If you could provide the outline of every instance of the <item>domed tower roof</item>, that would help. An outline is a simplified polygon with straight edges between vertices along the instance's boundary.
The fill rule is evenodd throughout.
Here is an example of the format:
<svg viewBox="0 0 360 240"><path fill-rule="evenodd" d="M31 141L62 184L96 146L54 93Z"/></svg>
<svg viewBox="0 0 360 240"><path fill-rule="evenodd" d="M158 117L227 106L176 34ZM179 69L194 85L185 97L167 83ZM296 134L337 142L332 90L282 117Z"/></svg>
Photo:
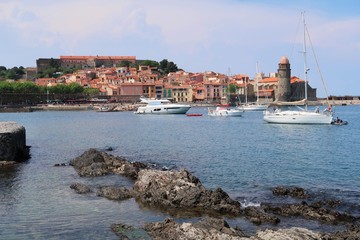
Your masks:
<svg viewBox="0 0 360 240"><path fill-rule="evenodd" d="M280 60L280 64L289 64L289 61L287 57L286 56L282 56Z"/></svg>

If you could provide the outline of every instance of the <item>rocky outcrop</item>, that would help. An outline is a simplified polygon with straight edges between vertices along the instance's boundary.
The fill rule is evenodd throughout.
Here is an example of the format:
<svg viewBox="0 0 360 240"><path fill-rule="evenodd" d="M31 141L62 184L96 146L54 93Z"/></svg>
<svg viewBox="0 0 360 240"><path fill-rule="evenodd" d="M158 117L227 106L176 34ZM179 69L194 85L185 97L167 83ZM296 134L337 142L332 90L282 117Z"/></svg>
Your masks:
<svg viewBox="0 0 360 240"><path fill-rule="evenodd" d="M26 132L24 127L15 122L0 122L0 161L13 161L18 162L26 160L29 158L29 149L26 145Z"/></svg>
<svg viewBox="0 0 360 240"><path fill-rule="evenodd" d="M231 228L224 219L206 218L196 223L177 223L171 219L166 219L165 221L156 223L150 223L145 225L145 229L153 239L157 240L164 239L175 239L198 240L216 239L219 240L289 240L287 239L296 240L319 240L321 236L320 234L303 228L294 228L274 230L268 229L261 231L257 231L254 236L246 236L239 228Z"/></svg>
<svg viewBox="0 0 360 240"><path fill-rule="evenodd" d="M219 188L214 191L205 189L205 188L197 178L185 170L177 171L163 171L146 169L139 172L138 178L134 185L135 198L136 197L138 201L151 206L160 207L182 209L191 209L195 211L205 212L212 211L219 213L225 214L240 215L240 203L231 199L223 190Z"/></svg>
<svg viewBox="0 0 360 240"><path fill-rule="evenodd" d="M71 161L69 165L73 166L80 176L99 176L114 173L123 175L133 179L137 179L132 190L121 187L109 186L101 187L96 195L115 200L122 200L127 198L136 197L139 203L160 208L170 208L197 212L201 214L205 212L214 212L222 214L240 215L240 203L231 199L222 189L208 190L200 183L199 179L192 175L187 170L175 171L163 171L151 169L147 169L145 164L137 162L131 163L124 159L119 157L115 157L94 149L90 149ZM74 189L79 189L79 186L74 186Z"/></svg>
<svg viewBox="0 0 360 240"><path fill-rule="evenodd" d="M111 200L122 200L126 199L134 197L133 196L133 192L130 190L124 187L110 186L103 186L98 190L97 195L98 196L104 197Z"/></svg>
<svg viewBox="0 0 360 240"><path fill-rule="evenodd" d="M145 229L150 235L154 240L167 239L186 239L190 240L223 239L235 240L236 239L247 239L241 231L237 229L230 228L226 221L221 219L211 218L206 218L196 223L177 223L171 219L167 219L163 222L151 223L145 225Z"/></svg>
<svg viewBox="0 0 360 240"><path fill-rule="evenodd" d="M263 204L262 206L266 213L268 212L285 216L301 216L307 219L316 220L327 223L331 224L335 224L348 222L352 222L356 220L356 218L350 215L321 207L316 207L309 205L304 201L300 204L287 204L280 206L273 206L269 204Z"/></svg>
<svg viewBox="0 0 360 240"><path fill-rule="evenodd" d="M80 194L84 194L92 192L90 188L86 185L81 183L73 183L75 184L71 184L70 187L70 188L75 190L75 192Z"/></svg>
<svg viewBox="0 0 360 240"><path fill-rule="evenodd" d="M292 227L294 228L285 229L281 229L275 230L267 229L263 231L258 231L255 236L250 237L251 240L304 240L317 240L321 239L321 234L314 232L304 228L298 228Z"/></svg>
<svg viewBox="0 0 360 240"><path fill-rule="evenodd" d="M352 224L348 226L346 231L331 233L327 233L322 235L321 239L324 240L345 240L343 239L352 240L359 240L360 238L360 223L356 223L358 224Z"/></svg>
<svg viewBox="0 0 360 240"><path fill-rule="evenodd" d="M308 198L308 194L306 194L304 189L299 187L286 187L281 186L274 188L272 191L274 195L281 196L289 196L297 198L304 199Z"/></svg>
<svg viewBox="0 0 360 240"><path fill-rule="evenodd" d="M111 226L111 230L122 240L153 240L153 238L142 228L135 228L135 227L119 223L121 224L112 224Z"/></svg>
<svg viewBox="0 0 360 240"><path fill-rule="evenodd" d="M250 221L255 224L259 225L265 223L277 224L281 221L280 220L278 217L265 213L261 208L257 207L250 206L243 209L242 212L246 217Z"/></svg>
<svg viewBox="0 0 360 240"><path fill-rule="evenodd" d="M95 149L89 149L80 156L70 161L70 165L74 167L77 172L80 176L97 176L106 175L110 173L114 173L126 176L135 179L137 178L137 175L140 169L146 168L145 164L137 162L132 163L120 157L115 157L104 152L99 151Z"/></svg>

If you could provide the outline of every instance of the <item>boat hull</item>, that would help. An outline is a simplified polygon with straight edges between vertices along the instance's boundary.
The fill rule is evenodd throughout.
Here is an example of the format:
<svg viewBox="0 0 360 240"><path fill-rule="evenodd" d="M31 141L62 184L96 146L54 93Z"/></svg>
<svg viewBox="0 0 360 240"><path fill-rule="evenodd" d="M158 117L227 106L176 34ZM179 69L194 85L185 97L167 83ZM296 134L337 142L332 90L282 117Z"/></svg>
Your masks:
<svg viewBox="0 0 360 240"><path fill-rule="evenodd" d="M244 110L245 111L263 111L267 109L269 107L266 105L242 105L244 106L240 106L239 108Z"/></svg>
<svg viewBox="0 0 360 240"><path fill-rule="evenodd" d="M208 114L209 116L224 117L240 117L242 116L244 111L239 109L213 109L209 108L208 110Z"/></svg>
<svg viewBox="0 0 360 240"><path fill-rule="evenodd" d="M331 124L331 123L333 119L331 114L329 113L321 113L302 111L292 111L272 112L266 111L265 110L263 120L269 123L288 124Z"/></svg>
<svg viewBox="0 0 360 240"><path fill-rule="evenodd" d="M138 114L186 114L186 112L192 107L189 105L173 105L171 106L151 106L139 107L135 113Z"/></svg>

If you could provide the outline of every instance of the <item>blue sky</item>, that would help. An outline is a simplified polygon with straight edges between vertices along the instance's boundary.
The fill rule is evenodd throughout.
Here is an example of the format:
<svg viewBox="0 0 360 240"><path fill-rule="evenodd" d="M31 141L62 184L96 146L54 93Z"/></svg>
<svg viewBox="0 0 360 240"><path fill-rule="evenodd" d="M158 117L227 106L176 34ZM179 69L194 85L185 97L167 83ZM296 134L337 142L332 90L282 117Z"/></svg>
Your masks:
<svg viewBox="0 0 360 240"><path fill-rule="evenodd" d="M178 66L186 71L195 72L213 71L228 74L246 74L253 78L256 72L256 65L258 61L259 70L267 75L272 72L276 72L280 58L284 55L289 58L293 75L303 78L303 70L301 30L299 26L301 11L305 11L306 22L325 83L330 95L360 95L360 82L357 71L360 63L360 1L354 0L198 0L83 0L0 0L0 66L12 67L17 66L34 67L38 58L56 58L62 55L126 55L135 56L139 59L150 59L158 61L165 59L175 62ZM318 96L325 96L318 72L313 60L311 50L308 56L310 86L318 88Z"/></svg>

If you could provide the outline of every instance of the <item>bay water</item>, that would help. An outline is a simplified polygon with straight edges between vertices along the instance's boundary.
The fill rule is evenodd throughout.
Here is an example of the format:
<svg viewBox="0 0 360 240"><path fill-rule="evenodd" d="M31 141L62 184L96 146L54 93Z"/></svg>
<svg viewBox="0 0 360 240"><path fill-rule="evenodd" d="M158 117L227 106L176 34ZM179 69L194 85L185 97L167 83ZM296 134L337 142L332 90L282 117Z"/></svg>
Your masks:
<svg viewBox="0 0 360 240"><path fill-rule="evenodd" d="M109 227L114 223L123 223L135 226L143 226L146 222L161 221L171 216L165 212L140 206L133 199L122 201L112 201L96 196L96 189L101 186L112 185L132 186L133 182L121 176L114 175L98 177L79 177L71 166L61 167L53 167L58 163L67 163L90 148L105 149L109 147L113 148L112 155L124 157L130 161L139 161L164 167L180 169L185 168L198 178L206 188L213 189L220 187L244 206L255 205L266 202L282 202L291 200L283 198L275 198L270 191L277 186L301 186L315 197L342 200L342 211L360 217L360 146L359 142L360 130L360 106L337 106L335 115L350 122L345 126L321 125L286 125L268 124L263 121L261 112L246 112L242 118L232 118L210 117L206 115L207 108L192 107L188 113L203 113L202 117L188 117L184 115L136 115L130 112L60 111L43 111L27 113L0 113L0 121L14 121L26 127L27 145L31 146L31 159L24 163L11 167L0 169L0 239L118 239ZM335 227L312 221L301 221L294 219L284 219L277 227L303 226L318 231L326 231ZM227 219L232 227L237 225L250 233L258 229L243 218ZM78 181L93 188L93 193L82 195L77 194L68 186ZM194 221L197 217L189 218L175 215L176 221Z"/></svg>

